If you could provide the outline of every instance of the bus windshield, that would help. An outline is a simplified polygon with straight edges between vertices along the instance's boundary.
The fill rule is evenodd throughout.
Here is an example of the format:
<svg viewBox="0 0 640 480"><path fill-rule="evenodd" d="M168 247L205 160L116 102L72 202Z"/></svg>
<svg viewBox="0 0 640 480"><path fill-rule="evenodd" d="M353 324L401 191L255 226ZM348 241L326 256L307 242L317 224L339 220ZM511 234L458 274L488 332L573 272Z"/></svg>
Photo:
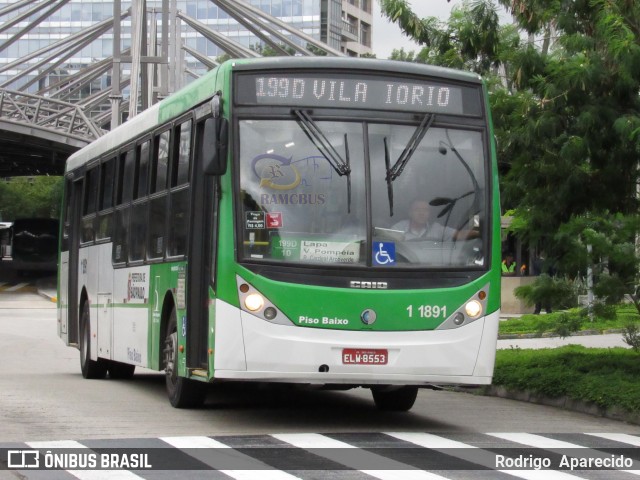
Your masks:
<svg viewBox="0 0 640 480"><path fill-rule="evenodd" d="M413 125L365 121L341 121L313 119L314 134L309 133L309 124L299 118L274 120L243 119L239 122L241 219L240 260L279 262L290 264L334 265L385 268L485 268L486 233L483 224L487 216L485 132L460 126L441 128L430 116Z"/></svg>

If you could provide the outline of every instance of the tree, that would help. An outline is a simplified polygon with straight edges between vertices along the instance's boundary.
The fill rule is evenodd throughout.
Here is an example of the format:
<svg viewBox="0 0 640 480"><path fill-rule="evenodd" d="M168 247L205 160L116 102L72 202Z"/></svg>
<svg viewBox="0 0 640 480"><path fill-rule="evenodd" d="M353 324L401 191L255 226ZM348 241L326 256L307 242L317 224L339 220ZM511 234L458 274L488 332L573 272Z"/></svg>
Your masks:
<svg viewBox="0 0 640 480"><path fill-rule="evenodd" d="M391 60L401 61L408 62L412 62L417 61L415 56L415 52L413 51L406 52L403 47L399 49L393 49L389 58Z"/></svg>
<svg viewBox="0 0 640 480"><path fill-rule="evenodd" d="M258 53L264 57L282 56L282 53L271 46L271 45L259 43L251 46L249 48ZM288 56L293 56L295 53L295 48L281 44L279 45L282 50L286 51Z"/></svg>
<svg viewBox="0 0 640 480"><path fill-rule="evenodd" d="M515 211L514 229L523 239L544 245L548 253L558 258L561 269L578 275L585 266L572 261L586 251L584 242L568 241L566 231L575 235L586 220L597 236L610 234L610 226L620 222L636 226L638 169L640 146L640 3L626 0L561 1L543 2L536 0L499 0L516 19L519 30L495 25L496 3L489 0L475 0L453 10L449 23L440 26L436 19L418 19L404 0L381 0L382 12L425 48L416 55L420 61L473 70L487 77L499 150L503 205ZM615 237L615 247L623 250L633 241L634 229ZM609 274L628 278L619 265L609 260Z"/></svg>
<svg viewBox="0 0 640 480"><path fill-rule="evenodd" d="M3 221L12 221L18 218L58 218L62 199L62 190L63 182L62 177L36 176L38 177L18 177L12 178L7 181L0 181L0 211Z"/></svg>

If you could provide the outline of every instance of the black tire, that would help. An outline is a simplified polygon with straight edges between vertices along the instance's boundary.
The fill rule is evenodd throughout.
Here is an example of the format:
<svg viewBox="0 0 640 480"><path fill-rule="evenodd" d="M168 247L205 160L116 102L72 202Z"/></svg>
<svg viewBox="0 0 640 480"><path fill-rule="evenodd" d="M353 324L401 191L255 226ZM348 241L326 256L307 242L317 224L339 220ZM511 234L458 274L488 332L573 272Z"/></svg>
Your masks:
<svg viewBox="0 0 640 480"><path fill-rule="evenodd" d="M135 370L136 365L133 365L115 361L109 361L107 369L109 374L109 378L114 379L130 379L133 377Z"/></svg>
<svg viewBox="0 0 640 480"><path fill-rule="evenodd" d="M392 390L386 390L372 389L372 395L376 406L379 410L388 411L409 411L413 406L417 397L418 388L413 386L405 386L400 388Z"/></svg>
<svg viewBox="0 0 640 480"><path fill-rule="evenodd" d="M168 325L164 346L164 355L166 386L167 392L171 405L176 408L196 408L201 406L204 402L207 391L207 386L205 383L178 376L177 372L178 352L177 325L175 306L172 310Z"/></svg>
<svg viewBox="0 0 640 480"><path fill-rule="evenodd" d="M105 360L99 358L97 361L91 360L91 346L90 314L89 305L87 301L84 301L81 313L80 326L81 331L80 340L80 361L82 374L85 379L101 379L105 378L107 371L107 364Z"/></svg>

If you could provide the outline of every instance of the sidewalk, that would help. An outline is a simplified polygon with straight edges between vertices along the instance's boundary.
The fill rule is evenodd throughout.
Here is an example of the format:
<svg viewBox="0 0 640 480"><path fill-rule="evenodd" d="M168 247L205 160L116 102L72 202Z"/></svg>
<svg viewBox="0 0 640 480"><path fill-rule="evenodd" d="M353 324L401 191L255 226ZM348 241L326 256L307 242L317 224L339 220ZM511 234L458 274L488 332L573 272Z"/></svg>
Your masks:
<svg viewBox="0 0 640 480"><path fill-rule="evenodd" d="M504 349L513 348L530 349L554 348L566 345L577 344L592 348L603 348L618 347L631 348L623 341L621 332L612 334L575 335L562 339L558 337L532 338L499 339L497 343L497 349Z"/></svg>

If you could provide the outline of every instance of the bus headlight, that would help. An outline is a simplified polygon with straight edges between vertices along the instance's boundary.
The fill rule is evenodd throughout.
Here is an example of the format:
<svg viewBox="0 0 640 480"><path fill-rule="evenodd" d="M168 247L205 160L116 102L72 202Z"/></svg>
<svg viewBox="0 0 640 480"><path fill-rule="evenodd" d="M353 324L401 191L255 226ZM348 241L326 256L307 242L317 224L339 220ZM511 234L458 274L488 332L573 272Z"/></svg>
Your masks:
<svg viewBox="0 0 640 480"><path fill-rule="evenodd" d="M276 318L277 314L277 310L273 307L269 307L265 308L264 313L264 315L265 319L270 320L270 321Z"/></svg>
<svg viewBox="0 0 640 480"><path fill-rule="evenodd" d="M467 315L471 318L475 318L479 316L481 314L482 310L482 306L480 302L476 300L470 300L465 306L465 311Z"/></svg>
<svg viewBox="0 0 640 480"><path fill-rule="evenodd" d="M281 325L294 326L294 323L272 303L270 299L249 283L244 280L240 276L236 275L237 289L238 294L239 306L244 312L248 312L257 317L272 323Z"/></svg>
<svg viewBox="0 0 640 480"><path fill-rule="evenodd" d="M261 294L253 293L248 295L244 299L244 303L246 308L250 311L254 312L258 311L262 309L264 305L264 299Z"/></svg>

